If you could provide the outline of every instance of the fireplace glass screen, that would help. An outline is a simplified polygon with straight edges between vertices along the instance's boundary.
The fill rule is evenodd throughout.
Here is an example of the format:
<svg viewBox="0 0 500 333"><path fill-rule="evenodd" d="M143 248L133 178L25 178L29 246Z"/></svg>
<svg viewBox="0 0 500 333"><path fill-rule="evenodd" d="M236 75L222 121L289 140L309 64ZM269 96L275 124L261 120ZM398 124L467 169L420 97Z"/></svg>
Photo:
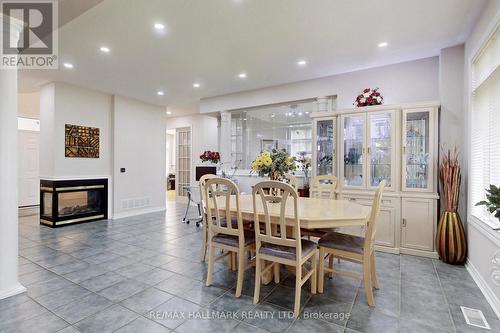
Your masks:
<svg viewBox="0 0 500 333"><path fill-rule="evenodd" d="M71 192L66 192L58 193L58 217L72 216L73 215L100 212L102 203L101 191L95 190L89 190L85 191Z"/></svg>

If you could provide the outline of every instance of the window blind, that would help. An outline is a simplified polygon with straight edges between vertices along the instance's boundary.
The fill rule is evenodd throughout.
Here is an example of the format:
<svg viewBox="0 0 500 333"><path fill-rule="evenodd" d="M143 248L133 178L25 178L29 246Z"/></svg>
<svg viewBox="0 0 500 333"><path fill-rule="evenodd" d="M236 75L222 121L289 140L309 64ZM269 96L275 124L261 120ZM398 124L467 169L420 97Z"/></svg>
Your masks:
<svg viewBox="0 0 500 333"><path fill-rule="evenodd" d="M484 205L476 208L475 204L485 198L485 189L489 188L490 184L500 186L500 66L500 33L498 27L472 63L472 105L471 128L471 165L470 169L471 197L471 213L483 221L494 222L498 221L485 211Z"/></svg>

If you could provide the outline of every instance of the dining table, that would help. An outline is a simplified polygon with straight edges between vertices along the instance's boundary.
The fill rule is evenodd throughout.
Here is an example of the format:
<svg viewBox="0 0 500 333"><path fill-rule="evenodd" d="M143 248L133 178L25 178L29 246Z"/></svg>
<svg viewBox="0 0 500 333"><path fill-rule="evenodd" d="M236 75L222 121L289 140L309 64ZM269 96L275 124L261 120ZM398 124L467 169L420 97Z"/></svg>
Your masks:
<svg viewBox="0 0 500 333"><path fill-rule="evenodd" d="M297 201L300 226L301 229L319 229L358 226L366 225L369 219L371 211L371 207L366 206L347 200L339 200L320 198L299 197ZM243 220L254 220L254 216L253 198L251 194L240 194L239 207ZM286 224L291 227L295 227L293 198L289 197L286 205L285 216ZM271 218L271 223L279 223L281 205L279 203L273 204L268 204L268 211ZM222 196L217 198L217 208L221 216L225 215L226 209L226 198ZM263 221L264 215L264 211L261 198L257 196L256 201L256 211L259 216L259 220ZM232 195L230 199L230 211L232 216L236 216L237 213L236 196ZM272 279L272 275L262 280L265 285Z"/></svg>
<svg viewBox="0 0 500 333"><path fill-rule="evenodd" d="M297 201L300 227L304 229L318 229L366 225L372 208L347 200L339 200L319 198L299 197ZM251 194L243 194L239 196L240 198L240 211L244 220L254 220L254 215L253 199ZM292 227L294 224L294 215L293 198L289 197L286 205L285 216L286 223ZM280 204L268 204L268 210L271 218L271 222L278 223L280 215ZM217 207L220 213L225 213L226 199L222 196L217 198ZM260 197L256 197L256 210L260 217L264 218L264 211ZM231 215L235 216L237 212L236 203L236 196L232 194L230 206Z"/></svg>

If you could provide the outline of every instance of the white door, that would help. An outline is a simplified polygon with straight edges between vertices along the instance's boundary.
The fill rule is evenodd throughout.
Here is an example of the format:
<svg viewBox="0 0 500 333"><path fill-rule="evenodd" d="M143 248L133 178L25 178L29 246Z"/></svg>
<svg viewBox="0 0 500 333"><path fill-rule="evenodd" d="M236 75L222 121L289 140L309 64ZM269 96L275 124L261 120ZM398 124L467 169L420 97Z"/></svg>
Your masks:
<svg viewBox="0 0 500 333"><path fill-rule="evenodd" d="M180 128L176 129L177 136L176 141L177 148L176 151L177 158L176 169L176 192L178 196L187 196L187 191L186 186L189 186L191 183L191 130L190 126L185 128Z"/></svg>
<svg viewBox="0 0 500 333"><path fill-rule="evenodd" d="M39 132L35 131L28 131L20 130L18 133L18 189L19 193L18 202L18 206L28 206L39 205Z"/></svg>

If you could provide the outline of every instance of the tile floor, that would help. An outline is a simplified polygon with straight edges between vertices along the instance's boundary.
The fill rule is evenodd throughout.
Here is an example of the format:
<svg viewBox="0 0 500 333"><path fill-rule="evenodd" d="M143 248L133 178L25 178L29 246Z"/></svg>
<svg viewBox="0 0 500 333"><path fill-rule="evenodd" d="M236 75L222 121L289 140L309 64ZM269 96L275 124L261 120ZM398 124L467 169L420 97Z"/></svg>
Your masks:
<svg viewBox="0 0 500 333"><path fill-rule="evenodd" d="M367 307L362 284L349 278L337 277L325 280L325 294L312 296L305 286L302 292L303 313L297 321L288 316L293 307L294 281L284 270L281 285L270 284L262 288L261 303L256 306L252 304L254 275L250 270L246 274L243 296L239 299L234 298L235 273L228 271L225 261L216 263L213 287L204 287L206 267L199 259L201 231L192 224L187 225L180 222L184 207L170 202L166 213L158 213L111 221L103 221L52 229L38 225L37 216L20 218L20 250L19 267L20 281L28 289L27 293L0 301L0 332L171 332L317 332L479 332L484 330L466 326L459 305L482 309L494 332L500 332L500 322L467 272L464 267L450 266L435 260L402 255L377 254L378 273L382 288L376 292L376 308ZM341 266L356 269L353 265L342 261ZM209 314L217 314L219 318L205 319Z"/></svg>

